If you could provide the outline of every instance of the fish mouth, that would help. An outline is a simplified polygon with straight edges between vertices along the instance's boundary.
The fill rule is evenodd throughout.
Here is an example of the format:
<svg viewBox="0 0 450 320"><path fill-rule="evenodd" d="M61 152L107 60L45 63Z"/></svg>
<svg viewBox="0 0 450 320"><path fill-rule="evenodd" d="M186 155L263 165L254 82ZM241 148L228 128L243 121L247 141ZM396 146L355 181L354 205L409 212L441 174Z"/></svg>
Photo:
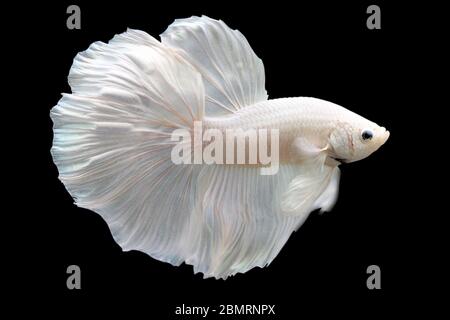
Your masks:
<svg viewBox="0 0 450 320"><path fill-rule="evenodd" d="M390 132L383 127L381 127L382 130L381 145L385 143L388 139L390 135Z"/></svg>

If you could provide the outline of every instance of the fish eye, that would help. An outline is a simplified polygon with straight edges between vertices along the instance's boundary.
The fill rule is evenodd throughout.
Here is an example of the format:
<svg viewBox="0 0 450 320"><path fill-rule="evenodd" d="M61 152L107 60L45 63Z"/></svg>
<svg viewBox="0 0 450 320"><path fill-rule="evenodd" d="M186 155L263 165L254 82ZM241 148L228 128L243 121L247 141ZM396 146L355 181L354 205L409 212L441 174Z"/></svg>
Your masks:
<svg viewBox="0 0 450 320"><path fill-rule="evenodd" d="M363 141L367 141L372 139L373 138L373 134L372 130L368 129L364 129L361 133L361 137Z"/></svg>

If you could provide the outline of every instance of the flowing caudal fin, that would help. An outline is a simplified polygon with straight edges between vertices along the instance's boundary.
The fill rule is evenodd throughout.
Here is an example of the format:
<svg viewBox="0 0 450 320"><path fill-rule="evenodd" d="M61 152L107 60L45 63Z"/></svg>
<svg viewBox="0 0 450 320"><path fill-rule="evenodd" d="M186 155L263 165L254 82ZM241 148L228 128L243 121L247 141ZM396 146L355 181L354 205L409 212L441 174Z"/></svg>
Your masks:
<svg viewBox="0 0 450 320"><path fill-rule="evenodd" d="M200 73L173 50L164 46L145 32L129 30L116 36L107 44L100 42L93 43L87 50L76 56L68 78L73 94L65 94L51 112L54 128L54 139L51 151L62 181L79 206L94 210L106 220L116 241L125 249L138 249L162 260L177 264L184 260L180 252L180 234L188 222L196 192L195 167L172 164L170 156L174 143L171 139L172 130L179 128L190 128L194 121L202 118L204 110L204 88Z"/></svg>

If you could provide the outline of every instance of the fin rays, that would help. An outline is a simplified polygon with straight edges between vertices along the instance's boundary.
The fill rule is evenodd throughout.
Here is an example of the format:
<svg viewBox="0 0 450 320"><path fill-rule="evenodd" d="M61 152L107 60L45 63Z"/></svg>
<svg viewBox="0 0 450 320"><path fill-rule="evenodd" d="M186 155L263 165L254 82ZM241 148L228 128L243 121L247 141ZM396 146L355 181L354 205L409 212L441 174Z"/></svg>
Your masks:
<svg viewBox="0 0 450 320"><path fill-rule="evenodd" d="M267 265L274 259L290 236L304 221L314 208L329 209L335 202L339 177L338 169L328 167L318 162L308 167L296 164L283 164L277 175L260 175L259 168L228 165L175 165L170 158L174 143L170 139L173 130L179 128L191 129L194 121L203 119L206 113L214 116L232 113L247 106L267 99L263 65L240 32L228 28L223 22L204 17L193 17L174 22L162 36L162 43L142 31L130 30L113 38L108 44L97 42L76 57L69 75L72 94L65 94L50 113L54 126L54 138L51 153L59 171L59 177L75 200L76 204L98 212L108 224L115 240L126 250L140 250L160 260L179 266L183 261L194 266L195 272L202 272L207 277L226 278L231 275ZM300 150L305 157L321 152L299 140Z"/></svg>

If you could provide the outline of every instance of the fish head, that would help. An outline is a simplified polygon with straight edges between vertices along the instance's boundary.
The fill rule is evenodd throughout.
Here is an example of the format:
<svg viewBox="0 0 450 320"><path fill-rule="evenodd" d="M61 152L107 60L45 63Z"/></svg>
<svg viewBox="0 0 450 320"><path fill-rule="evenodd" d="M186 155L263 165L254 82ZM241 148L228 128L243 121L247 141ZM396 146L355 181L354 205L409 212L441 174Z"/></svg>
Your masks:
<svg viewBox="0 0 450 320"><path fill-rule="evenodd" d="M355 121L343 122L341 121L333 128L329 137L329 156L341 162L347 163L357 161L365 158L382 146L388 139L390 134L385 128L361 117L360 117Z"/></svg>

